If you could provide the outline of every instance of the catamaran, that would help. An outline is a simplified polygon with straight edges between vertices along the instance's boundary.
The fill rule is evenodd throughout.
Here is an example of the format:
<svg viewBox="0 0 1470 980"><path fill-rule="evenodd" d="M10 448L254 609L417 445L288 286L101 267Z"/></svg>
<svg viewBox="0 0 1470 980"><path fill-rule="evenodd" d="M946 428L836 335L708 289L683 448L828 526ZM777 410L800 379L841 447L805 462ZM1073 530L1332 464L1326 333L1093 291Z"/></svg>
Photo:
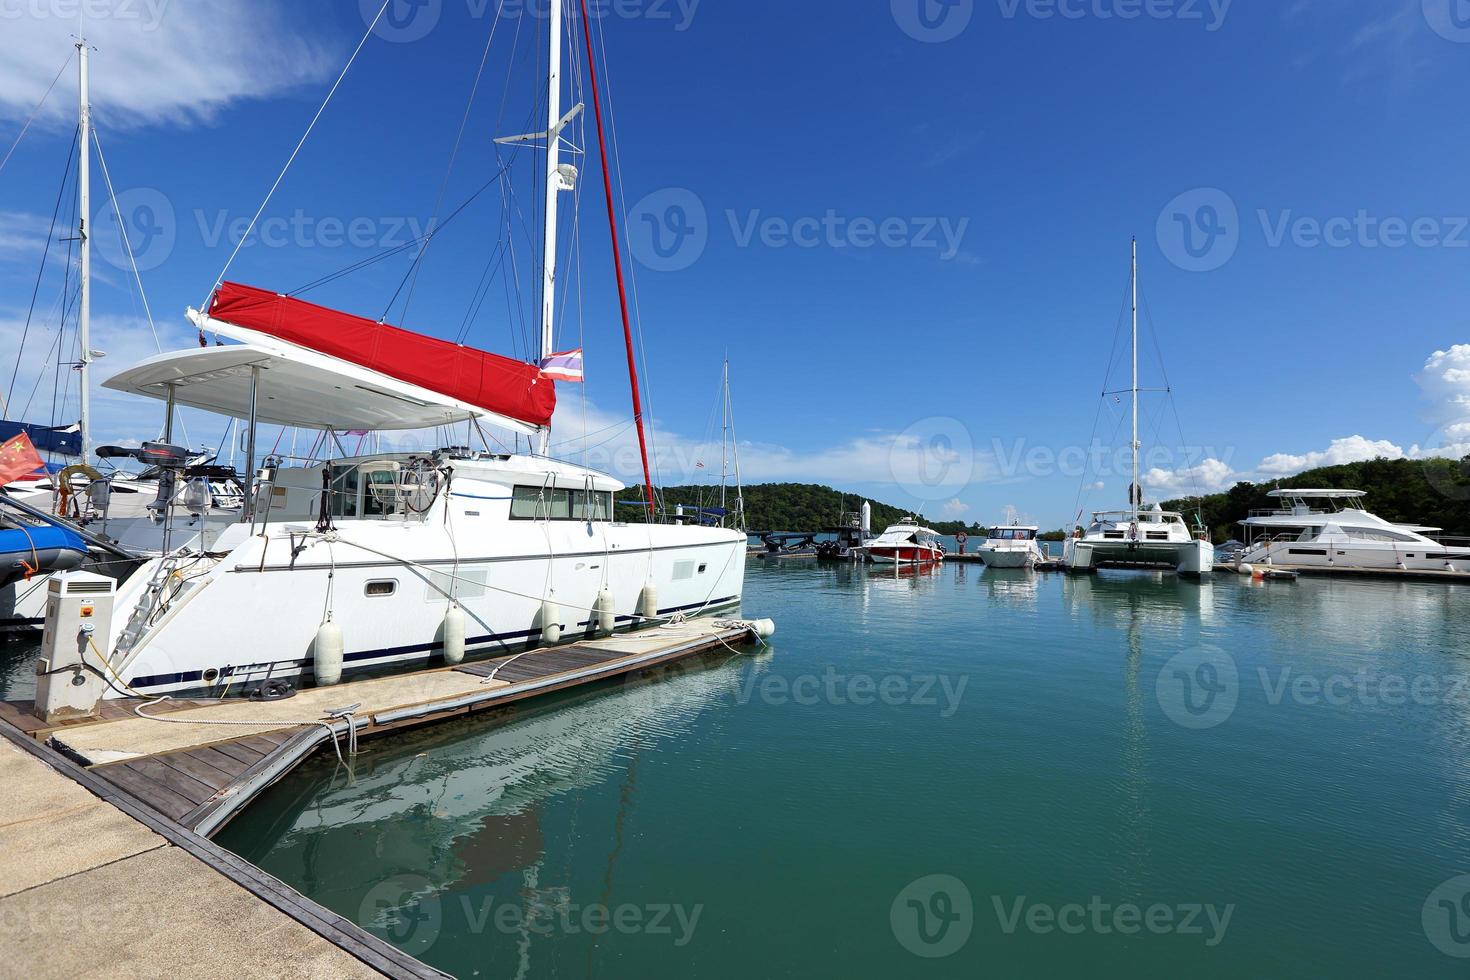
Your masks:
<svg viewBox="0 0 1470 980"><path fill-rule="evenodd" d="M118 588L110 630L96 640L105 654L110 696L188 692L212 695L282 693L282 685L335 683L345 672L498 654L738 607L743 590L745 534L727 527L657 523L646 448L643 453L646 523L624 523L614 510L623 484L609 475L549 457L549 435L556 399L555 370L558 197L576 187L576 169L562 160L563 131L584 107L562 113L563 0L549 0L548 130L510 140L545 152L540 358L518 361L221 278L206 304L186 315L215 344L157 355L105 381L106 388L163 401L169 416L181 405L244 420L245 467L252 484L238 517L149 559ZM256 437L262 424L318 430L338 449L342 433L482 427L485 423L529 438L527 453L449 446L425 452L347 453L298 465L260 453ZM640 447L644 431L605 151L603 168ZM584 9L583 28L593 103L597 105L596 65Z"/></svg>
<svg viewBox="0 0 1470 980"><path fill-rule="evenodd" d="M1247 546L1240 556L1242 563L1360 570L1443 571L1470 573L1470 547L1448 545L1429 536L1443 529L1425 526L1393 523L1367 511L1363 504L1365 491L1334 489L1277 489L1267 495L1283 503L1280 508L1254 512L1240 524L1246 529Z"/></svg>
<svg viewBox="0 0 1470 980"><path fill-rule="evenodd" d="M1164 512L1159 504L1145 505L1140 473L1138 335L1138 266L1136 238L1133 242L1130 278L1132 317L1132 380L1130 392L1132 401L1132 467L1128 506L1121 510L1094 513L1088 528L1069 537L1064 546L1064 563L1070 571L1089 572L1104 567L1169 567L1185 575L1204 576L1212 573L1214 561L1213 547L1204 529L1191 530L1180 513Z"/></svg>

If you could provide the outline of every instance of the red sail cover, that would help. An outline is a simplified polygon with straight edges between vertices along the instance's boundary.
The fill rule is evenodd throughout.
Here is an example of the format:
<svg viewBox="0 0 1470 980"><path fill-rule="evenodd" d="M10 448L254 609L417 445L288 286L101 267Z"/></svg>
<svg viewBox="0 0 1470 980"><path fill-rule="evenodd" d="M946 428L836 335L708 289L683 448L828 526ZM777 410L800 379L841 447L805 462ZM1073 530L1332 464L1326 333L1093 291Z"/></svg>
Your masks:
<svg viewBox="0 0 1470 980"><path fill-rule="evenodd" d="M549 426L556 402L554 382L543 377L536 366L252 287L226 282L216 291L210 311L212 317L241 327L262 332L316 352L335 357L527 424Z"/></svg>

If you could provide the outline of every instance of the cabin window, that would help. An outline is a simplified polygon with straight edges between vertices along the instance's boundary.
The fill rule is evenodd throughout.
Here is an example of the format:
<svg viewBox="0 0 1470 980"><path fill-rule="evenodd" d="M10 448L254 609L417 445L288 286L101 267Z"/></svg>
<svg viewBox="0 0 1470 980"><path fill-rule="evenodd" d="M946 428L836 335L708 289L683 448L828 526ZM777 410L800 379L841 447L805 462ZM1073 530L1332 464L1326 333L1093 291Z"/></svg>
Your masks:
<svg viewBox="0 0 1470 980"><path fill-rule="evenodd" d="M611 520L613 501L611 492L517 486L512 491L511 519L528 520L569 520L607 522Z"/></svg>
<svg viewBox="0 0 1470 980"><path fill-rule="evenodd" d="M538 519L544 519L546 515L542 500L542 488L526 487L517 486L513 490L511 508L511 519L533 520Z"/></svg>
<svg viewBox="0 0 1470 980"><path fill-rule="evenodd" d="M384 597L394 595L397 590L397 580L377 580L368 582L365 586L365 596L370 597Z"/></svg>

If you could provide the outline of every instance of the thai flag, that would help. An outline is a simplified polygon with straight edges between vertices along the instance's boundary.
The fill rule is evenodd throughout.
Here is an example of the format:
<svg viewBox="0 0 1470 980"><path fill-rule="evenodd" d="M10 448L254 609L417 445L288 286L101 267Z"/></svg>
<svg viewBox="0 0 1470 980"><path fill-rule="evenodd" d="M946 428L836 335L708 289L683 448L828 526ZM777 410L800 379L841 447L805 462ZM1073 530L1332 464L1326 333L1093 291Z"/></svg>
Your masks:
<svg viewBox="0 0 1470 980"><path fill-rule="evenodd" d="M571 351L553 354L541 360L539 366L543 377L560 381L579 383L584 382L583 369L583 352L581 348Z"/></svg>

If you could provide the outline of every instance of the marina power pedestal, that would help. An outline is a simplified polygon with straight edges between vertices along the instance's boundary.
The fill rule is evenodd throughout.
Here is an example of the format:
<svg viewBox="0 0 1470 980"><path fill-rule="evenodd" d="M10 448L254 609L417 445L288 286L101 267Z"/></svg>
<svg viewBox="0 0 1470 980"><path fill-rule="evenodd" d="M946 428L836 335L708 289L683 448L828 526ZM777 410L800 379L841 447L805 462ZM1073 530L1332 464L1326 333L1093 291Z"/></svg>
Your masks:
<svg viewBox="0 0 1470 980"><path fill-rule="evenodd" d="M82 570L53 575L49 581L45 622L40 659L37 663L38 678L35 711L47 722L96 716L106 683L98 673L106 670L98 652L107 648L117 584L116 579Z"/></svg>

